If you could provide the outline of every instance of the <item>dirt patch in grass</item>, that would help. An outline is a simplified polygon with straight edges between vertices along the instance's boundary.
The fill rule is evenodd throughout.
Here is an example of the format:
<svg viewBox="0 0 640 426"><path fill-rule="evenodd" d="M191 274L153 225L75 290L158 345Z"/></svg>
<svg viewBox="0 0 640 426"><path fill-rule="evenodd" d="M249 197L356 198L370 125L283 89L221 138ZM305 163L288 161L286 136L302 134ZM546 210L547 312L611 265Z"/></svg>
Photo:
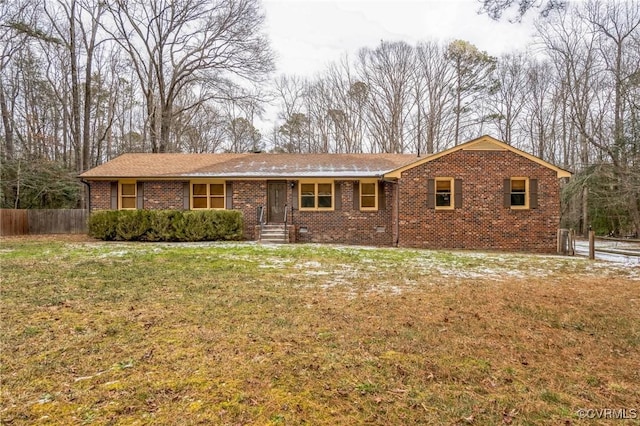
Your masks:
<svg viewBox="0 0 640 426"><path fill-rule="evenodd" d="M150 244L47 240L3 239L1 244L2 290L0 373L2 380L0 421L4 424L455 424L579 424L578 408L640 408L640 306L639 269L563 257L302 245L264 246L248 243Z"/></svg>

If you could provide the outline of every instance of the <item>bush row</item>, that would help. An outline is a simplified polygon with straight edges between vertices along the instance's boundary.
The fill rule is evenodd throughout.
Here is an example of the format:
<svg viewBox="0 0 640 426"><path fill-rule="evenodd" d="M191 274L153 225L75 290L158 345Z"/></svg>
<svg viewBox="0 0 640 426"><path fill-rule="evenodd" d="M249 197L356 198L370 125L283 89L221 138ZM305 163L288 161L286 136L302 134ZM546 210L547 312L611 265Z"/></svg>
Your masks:
<svg viewBox="0 0 640 426"><path fill-rule="evenodd" d="M97 211L92 213L89 219L89 235L95 238L103 240L138 241L203 241L226 240L240 240L243 235L243 224L241 212L233 210L182 211L174 210L121 210L119 211Z"/></svg>

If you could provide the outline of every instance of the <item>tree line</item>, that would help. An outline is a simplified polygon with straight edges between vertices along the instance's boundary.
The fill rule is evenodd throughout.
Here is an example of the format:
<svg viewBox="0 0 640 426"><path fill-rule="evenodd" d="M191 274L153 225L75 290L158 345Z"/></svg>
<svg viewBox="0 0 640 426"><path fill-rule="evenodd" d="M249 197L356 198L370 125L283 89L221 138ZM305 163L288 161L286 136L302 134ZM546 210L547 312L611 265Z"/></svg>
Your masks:
<svg viewBox="0 0 640 426"><path fill-rule="evenodd" d="M273 77L274 57L263 31L264 15L258 0L116 0L108 2L93 0L0 1L2 61L0 74L1 142L3 169L2 205L20 206L18 170L16 164L49 163L69 170L70 176L127 152L243 152L262 150L281 152L374 152L431 154L485 133L575 173L564 189L563 218L566 224L584 231L591 225L601 232L640 233L640 5L634 0L623 2L591 0L574 4L557 1L544 2L543 17L537 20L531 46L525 51L510 52L495 58L466 40L425 40L414 45L401 41L385 41L336 60L311 78L285 74ZM485 12L497 19L511 0L482 0Z"/></svg>

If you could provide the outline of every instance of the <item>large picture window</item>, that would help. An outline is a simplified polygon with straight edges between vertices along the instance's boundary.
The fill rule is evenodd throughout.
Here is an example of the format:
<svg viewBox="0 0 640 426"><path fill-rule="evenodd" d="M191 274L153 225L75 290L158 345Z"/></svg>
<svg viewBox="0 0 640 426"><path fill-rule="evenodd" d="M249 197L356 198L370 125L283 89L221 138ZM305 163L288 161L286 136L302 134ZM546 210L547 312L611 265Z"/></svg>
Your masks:
<svg viewBox="0 0 640 426"><path fill-rule="evenodd" d="M333 182L302 182L300 185L300 210L332 210L334 206L333 202L334 186Z"/></svg>
<svg viewBox="0 0 640 426"><path fill-rule="evenodd" d="M192 209L225 209L225 183L193 183L191 192L192 196Z"/></svg>

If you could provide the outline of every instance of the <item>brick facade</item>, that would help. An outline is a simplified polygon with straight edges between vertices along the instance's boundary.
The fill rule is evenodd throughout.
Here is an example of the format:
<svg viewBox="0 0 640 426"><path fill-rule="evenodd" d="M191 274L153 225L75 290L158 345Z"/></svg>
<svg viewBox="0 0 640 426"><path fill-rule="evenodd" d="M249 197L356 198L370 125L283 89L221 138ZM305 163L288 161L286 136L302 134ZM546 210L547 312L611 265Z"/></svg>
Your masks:
<svg viewBox="0 0 640 426"><path fill-rule="evenodd" d="M554 252L556 245L556 232L560 217L559 179L556 171L509 150L469 150L461 149L404 170L397 181L386 181L379 186L384 192L378 211L361 211L354 201L357 180L335 180L335 211L302 211L297 208L297 180L286 180L287 195L291 241L386 246L394 245L438 249L489 249L513 251ZM227 207L241 211L244 217L245 239L256 240L259 206L267 206L267 180L228 180ZM142 201L144 209L178 209L189 208L188 181L178 180L138 181L138 188L142 190ZM503 180L512 177L524 177L537 180L538 200L536 208L517 210L503 207ZM438 210L427 207L428 180L443 177L462 180L462 207L451 210ZM93 210L110 209L112 204L112 181L91 181L91 206Z"/></svg>
<svg viewBox="0 0 640 426"><path fill-rule="evenodd" d="M143 204L143 208L151 210L184 209L184 185L189 182L177 181L138 181L139 187L139 191L141 185ZM91 193L91 210L107 210L112 209L112 184L118 181L90 181Z"/></svg>
<svg viewBox="0 0 640 426"><path fill-rule="evenodd" d="M232 208L242 212L244 220L244 234L246 239L254 240L258 237L255 232L255 228L258 223L258 208L267 204L267 185L266 181L243 180L245 181L232 181L233 195Z"/></svg>
<svg viewBox="0 0 640 426"><path fill-rule="evenodd" d="M89 181L90 187L90 206L91 210L107 210L111 209L111 181Z"/></svg>
<svg viewBox="0 0 640 426"><path fill-rule="evenodd" d="M392 196L391 182L384 184L385 200L384 206L379 206L378 211L361 211L353 202L355 181L336 181L336 193L340 192L340 203L336 202L336 209L332 211L303 211L297 210L293 212L293 222L298 229L296 241L384 246L393 245Z"/></svg>
<svg viewBox="0 0 640 426"><path fill-rule="evenodd" d="M514 251L555 252L556 233L560 217L559 182L555 171L527 159L510 151L486 151L460 150L405 171L399 181L400 200L399 229L399 246L432 248L491 249ZM447 177L462 179L462 208L451 210L438 210L427 208L427 181L436 177ZM525 177L538 180L538 205L536 209L514 210L503 207L503 179L511 177Z"/></svg>
<svg viewBox="0 0 640 426"><path fill-rule="evenodd" d="M143 192L144 208L151 210L180 210L184 208L184 186L189 182L177 181L143 181Z"/></svg>

